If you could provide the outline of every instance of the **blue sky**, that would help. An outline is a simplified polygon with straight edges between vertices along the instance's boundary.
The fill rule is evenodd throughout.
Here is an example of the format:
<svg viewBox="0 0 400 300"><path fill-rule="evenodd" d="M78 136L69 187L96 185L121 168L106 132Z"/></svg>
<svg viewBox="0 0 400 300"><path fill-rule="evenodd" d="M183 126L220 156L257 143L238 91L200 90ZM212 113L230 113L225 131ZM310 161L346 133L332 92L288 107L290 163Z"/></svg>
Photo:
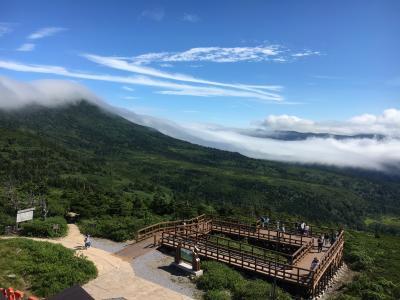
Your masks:
<svg viewBox="0 0 400 300"><path fill-rule="evenodd" d="M272 115L290 115L317 121L328 120L344 120L366 113L378 115L388 108L400 108L400 1L342 1L98 1L0 1L0 75L23 81L53 78L75 80L85 85L109 103L139 112L180 122L204 122L243 127ZM63 67L62 71L48 66Z"/></svg>

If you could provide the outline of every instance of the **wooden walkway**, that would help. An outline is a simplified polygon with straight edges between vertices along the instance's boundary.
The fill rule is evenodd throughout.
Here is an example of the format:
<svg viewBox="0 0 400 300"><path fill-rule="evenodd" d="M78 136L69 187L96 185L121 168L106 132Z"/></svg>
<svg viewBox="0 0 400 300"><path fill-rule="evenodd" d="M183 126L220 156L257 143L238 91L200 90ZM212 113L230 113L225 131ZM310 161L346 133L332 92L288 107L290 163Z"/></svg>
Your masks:
<svg viewBox="0 0 400 300"><path fill-rule="evenodd" d="M305 236L294 233L286 233L258 226L216 219L207 218L202 216L188 220L160 223L145 228L138 232L138 239L143 240L153 236L154 242L169 247L175 248L180 247L184 249L192 250L196 246L199 250L199 255L204 258L216 260L244 270L250 271L276 279L283 283L295 286L301 295L307 297L314 297L322 292L326 287L329 281L342 264L344 234L342 230L333 245L329 244L323 247L322 251L318 252L317 238L310 236ZM280 245L274 249L285 247L293 252L289 253L276 251L216 236L213 234L222 234L239 239L246 238L250 241L265 243L269 245ZM319 259L320 263L315 269L311 271L311 262L315 257Z"/></svg>

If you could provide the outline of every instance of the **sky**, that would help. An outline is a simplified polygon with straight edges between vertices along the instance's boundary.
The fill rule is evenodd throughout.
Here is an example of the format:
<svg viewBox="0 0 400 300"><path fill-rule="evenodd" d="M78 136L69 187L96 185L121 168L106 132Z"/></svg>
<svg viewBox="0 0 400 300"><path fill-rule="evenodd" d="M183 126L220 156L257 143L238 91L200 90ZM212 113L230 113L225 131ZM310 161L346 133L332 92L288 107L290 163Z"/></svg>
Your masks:
<svg viewBox="0 0 400 300"><path fill-rule="evenodd" d="M228 137L230 133L243 135L242 129L296 130L306 132L329 132L337 134L350 134L365 133L398 135L400 128L400 2L383 0L357 1L137 1L0 1L0 74L7 89L3 88L3 97L24 84L24 97L35 95L51 101L42 87L50 88L51 80L67 80L81 85L74 94L93 94L109 105L178 124L187 130L195 128L196 138L209 136L205 130L222 133L208 140L222 140L231 145L233 141ZM243 143L252 144L246 135L244 140L235 140L235 149L248 153L238 146ZM52 87L60 88L60 81L53 81ZM272 158L251 152L250 156ZM260 147L256 142L252 151ZM72 89L70 84L63 91Z"/></svg>

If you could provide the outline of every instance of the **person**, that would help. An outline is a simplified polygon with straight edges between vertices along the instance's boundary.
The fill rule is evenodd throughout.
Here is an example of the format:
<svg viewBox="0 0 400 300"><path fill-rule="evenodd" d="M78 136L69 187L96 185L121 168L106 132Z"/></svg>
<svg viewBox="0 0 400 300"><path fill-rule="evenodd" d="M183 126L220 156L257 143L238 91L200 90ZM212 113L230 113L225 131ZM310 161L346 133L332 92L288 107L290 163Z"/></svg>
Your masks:
<svg viewBox="0 0 400 300"><path fill-rule="evenodd" d="M281 229L284 234L285 232L285 225L283 223Z"/></svg>
<svg viewBox="0 0 400 300"><path fill-rule="evenodd" d="M321 235L318 239L318 252L322 252L323 248L323 244L324 244L323 240L323 236Z"/></svg>
<svg viewBox="0 0 400 300"><path fill-rule="evenodd" d="M303 235L305 232L305 227L306 225L304 221L302 222L301 222L300 226L301 234Z"/></svg>
<svg viewBox="0 0 400 300"><path fill-rule="evenodd" d="M260 219L260 223L262 228L264 228L265 224L265 220L266 222L265 217L261 216Z"/></svg>
<svg viewBox="0 0 400 300"><path fill-rule="evenodd" d="M309 225L305 225L304 230L304 234L307 236L309 233L309 227L310 229Z"/></svg>
<svg viewBox="0 0 400 300"><path fill-rule="evenodd" d="M269 217L265 217L265 223L268 228L269 225L269 221L270 221Z"/></svg>
<svg viewBox="0 0 400 300"><path fill-rule="evenodd" d="M87 249L91 247L91 243L90 236L88 233L85 237L84 241L85 247L85 249Z"/></svg>
<svg viewBox="0 0 400 300"><path fill-rule="evenodd" d="M329 241L329 234L327 233L325 233L324 238L325 245L327 246Z"/></svg>
<svg viewBox="0 0 400 300"><path fill-rule="evenodd" d="M280 231L280 221L278 220L276 224L276 231Z"/></svg>
<svg viewBox="0 0 400 300"><path fill-rule="evenodd" d="M319 261L317 257L314 257L314 258L311 264L311 271L313 271L318 267L319 263Z"/></svg>
<svg viewBox="0 0 400 300"><path fill-rule="evenodd" d="M336 239L336 235L332 232L330 242L331 246L332 245L335 243Z"/></svg>

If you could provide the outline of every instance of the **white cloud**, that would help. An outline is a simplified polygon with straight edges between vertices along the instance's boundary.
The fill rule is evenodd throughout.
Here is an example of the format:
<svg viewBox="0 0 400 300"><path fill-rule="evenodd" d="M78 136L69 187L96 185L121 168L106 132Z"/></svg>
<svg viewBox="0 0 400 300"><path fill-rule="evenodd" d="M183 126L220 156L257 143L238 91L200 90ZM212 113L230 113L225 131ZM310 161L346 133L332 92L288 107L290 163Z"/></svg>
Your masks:
<svg viewBox="0 0 400 300"><path fill-rule="evenodd" d="M316 55L320 55L322 54L318 51L305 50L302 52L300 52L292 54L293 57L302 57Z"/></svg>
<svg viewBox="0 0 400 300"><path fill-rule="evenodd" d="M179 125L164 119L147 116L139 115L125 109L112 107L102 101L87 89L77 83L59 80L43 80L26 83L0 77L0 109L15 109L31 103L36 103L47 106L53 106L77 101L84 99L97 103L103 107L118 114L131 121L143 125L152 127L165 134L202 145L232 151L236 151L251 157L265 159L289 162L310 163L388 171L400 167L400 139L394 136L382 139L368 138L351 138L340 140L332 138L310 138L298 141L288 141L245 135L242 130L214 125L198 124ZM399 132L400 120L400 110L392 109L387 109L380 115L376 115L375 118L356 116L348 121L342 122L341 127L356 125L364 125L365 133L370 133L375 130L374 126L383 124L388 132ZM320 123L287 115L268 118L269 124L284 125L318 127ZM189 114L195 111L184 111ZM54 66L54 70L62 70Z"/></svg>
<svg viewBox="0 0 400 300"><path fill-rule="evenodd" d="M128 62L122 58L114 57L108 57L90 54L83 54L84 57L95 63L115 69L122 70L139 74L162 78L171 80L202 84L224 87L248 91L245 97L252 95L251 97L255 97L259 99L266 100L280 101L284 99L281 96L275 92L281 88L280 86L258 85L235 84L231 84L207 80L193 77L189 75L177 73L172 73ZM184 95L189 95L188 90L191 90L190 94L194 96L194 91L204 90L203 88L197 87L190 87L189 89L185 89L176 94ZM274 92L268 92L263 90L271 90Z"/></svg>
<svg viewBox="0 0 400 300"><path fill-rule="evenodd" d="M122 90L123 89L127 91L130 91L131 92L135 90L135 89L132 88L127 86L122 86Z"/></svg>
<svg viewBox="0 0 400 300"><path fill-rule="evenodd" d="M84 99L100 104L102 101L86 88L74 82L62 80L40 80L29 83L22 82L10 79L10 78L0 76L0 109L14 109L22 107L26 105L34 103L50 107L78 101Z"/></svg>
<svg viewBox="0 0 400 300"><path fill-rule="evenodd" d="M284 130L289 130L293 128L299 127L310 126L314 124L314 122L310 120L302 119L298 117L294 116L284 115L275 116L277 115L271 115L266 118L266 119L263 124L264 126L275 129Z"/></svg>
<svg viewBox="0 0 400 300"><path fill-rule="evenodd" d="M165 16L165 14L164 10L160 8L156 8L156 9L142 11L141 15L139 16L142 18L146 18L155 21L159 22L163 20Z"/></svg>
<svg viewBox="0 0 400 300"><path fill-rule="evenodd" d="M20 47L15 50L25 52L33 51L35 47L35 44L31 43L26 43L20 46Z"/></svg>
<svg viewBox="0 0 400 300"><path fill-rule="evenodd" d="M133 57L132 60L135 64L147 64L155 62L194 62L199 61L221 63L248 62L273 61L280 62L286 62L308 56L320 55L320 51L305 50L301 52L292 53L292 51L280 45L260 45L253 47L200 47L192 48L188 50L180 52L161 52L147 53Z"/></svg>
<svg viewBox="0 0 400 300"><path fill-rule="evenodd" d="M28 39L34 40L38 39L42 39L42 38L51 36L63 31L67 30L66 28L56 27L44 27L46 28L42 28L37 31L33 33L28 36Z"/></svg>
<svg viewBox="0 0 400 300"><path fill-rule="evenodd" d="M194 14L184 13L183 17L183 21L192 22L190 23L195 23L199 21L201 19L196 15Z"/></svg>
<svg viewBox="0 0 400 300"><path fill-rule="evenodd" d="M79 72L72 72L60 66L42 65L32 65L9 61L0 60L0 68L16 71L59 75L68 77L86 79L139 85L149 86L169 89L166 91L161 91L161 93L169 94L173 91L175 91L177 95L184 95L189 93L193 96L203 96L201 97L220 96L245 97L251 100L266 101L276 100L273 93L272 97L267 93L264 95L258 92L248 92L225 88L218 88L207 86L197 86L153 79L145 76L125 76L118 76L95 74L91 74Z"/></svg>
<svg viewBox="0 0 400 300"><path fill-rule="evenodd" d="M227 62L252 61L264 61L277 56L283 52L283 48L278 45L266 45L268 46L246 47L233 47L229 48L219 47L202 47L194 48L181 52L163 52L143 54L132 58L133 62L143 64L154 62L182 62L205 61L216 62L220 63Z"/></svg>
<svg viewBox="0 0 400 300"><path fill-rule="evenodd" d="M345 121L323 121L317 122L310 120L304 119L294 116L283 115L277 116L273 115L269 116L262 122L258 123L259 129L263 129L269 131L295 131L305 133L323 133L343 135L374 134L396 137L400 137L400 110L393 108L384 110L381 115L365 114L355 116Z"/></svg>

